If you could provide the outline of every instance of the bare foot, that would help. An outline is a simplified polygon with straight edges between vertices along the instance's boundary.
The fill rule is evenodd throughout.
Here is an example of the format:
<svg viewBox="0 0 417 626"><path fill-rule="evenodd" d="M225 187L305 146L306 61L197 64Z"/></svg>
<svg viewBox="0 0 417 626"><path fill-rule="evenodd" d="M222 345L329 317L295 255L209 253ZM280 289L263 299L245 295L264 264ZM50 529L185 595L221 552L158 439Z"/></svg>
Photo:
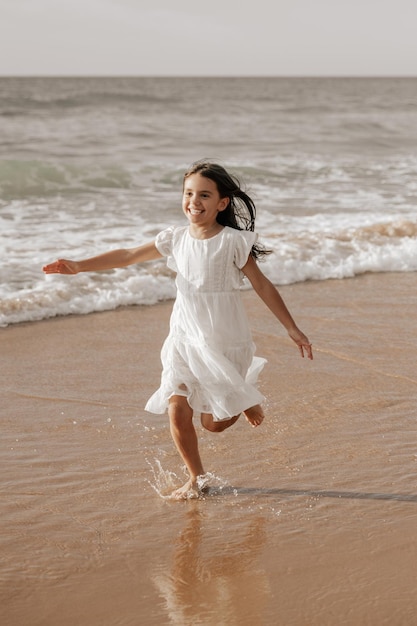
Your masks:
<svg viewBox="0 0 417 626"><path fill-rule="evenodd" d="M248 422L254 427L256 427L260 425L264 419L264 414L262 409L260 405L256 405L244 411L244 414Z"/></svg>
<svg viewBox="0 0 417 626"><path fill-rule="evenodd" d="M193 499L199 498L200 494L196 480L194 481L190 479L181 487L173 491L171 495L170 494L170 499L178 500L182 500Z"/></svg>
<svg viewBox="0 0 417 626"><path fill-rule="evenodd" d="M208 490L207 479L206 475L201 475L194 480L190 479L181 487L173 491L171 495L170 494L170 499L178 500L197 499L203 495Z"/></svg>

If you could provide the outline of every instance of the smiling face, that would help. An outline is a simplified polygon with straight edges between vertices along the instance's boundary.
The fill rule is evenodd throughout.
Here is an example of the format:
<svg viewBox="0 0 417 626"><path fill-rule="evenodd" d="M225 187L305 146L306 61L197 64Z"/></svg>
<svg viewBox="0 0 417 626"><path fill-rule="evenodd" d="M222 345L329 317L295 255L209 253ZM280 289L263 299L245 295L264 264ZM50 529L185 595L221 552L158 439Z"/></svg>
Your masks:
<svg viewBox="0 0 417 626"><path fill-rule="evenodd" d="M193 231L201 230L208 231L218 224L217 219L218 213L226 208L229 202L229 198L221 198L216 183L212 180L198 173L189 176L185 179L184 184L182 206L183 210L189 221ZM219 223L219 229L221 228Z"/></svg>

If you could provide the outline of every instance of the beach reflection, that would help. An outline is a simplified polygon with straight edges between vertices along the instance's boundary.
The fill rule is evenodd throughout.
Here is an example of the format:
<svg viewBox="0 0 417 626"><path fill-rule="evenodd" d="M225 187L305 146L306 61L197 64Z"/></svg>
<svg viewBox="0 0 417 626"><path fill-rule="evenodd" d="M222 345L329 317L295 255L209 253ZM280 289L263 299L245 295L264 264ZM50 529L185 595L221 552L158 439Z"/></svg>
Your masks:
<svg viewBox="0 0 417 626"><path fill-rule="evenodd" d="M186 526L175 542L171 568L169 572L158 573L153 579L165 602L170 623L176 626L189 626L199 624L211 625L228 624L227 626L249 624L263 624L262 618L269 595L269 584L266 574L258 558L266 541L265 520L260 517L250 520L244 529L239 521L239 531L234 530L235 523L233 519L227 532L222 521L206 520L197 501L188 513Z"/></svg>

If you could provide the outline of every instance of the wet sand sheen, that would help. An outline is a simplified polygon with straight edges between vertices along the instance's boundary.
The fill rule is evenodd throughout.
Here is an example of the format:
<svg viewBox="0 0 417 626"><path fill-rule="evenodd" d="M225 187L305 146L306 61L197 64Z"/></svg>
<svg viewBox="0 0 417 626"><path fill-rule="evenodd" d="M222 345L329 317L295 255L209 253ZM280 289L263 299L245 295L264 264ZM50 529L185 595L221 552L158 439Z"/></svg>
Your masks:
<svg viewBox="0 0 417 626"><path fill-rule="evenodd" d="M415 274L367 275L350 280L305 283L281 288L282 294L315 347L314 363L303 360L261 302L250 291L244 294L259 354L269 359L260 384L267 398L265 423L254 431L242 419L228 432L218 435L199 430L202 454L207 470L213 473L211 493L202 501L175 503L160 498L155 492L184 477L171 440L166 418L146 414L142 407L159 382L159 349L167 331L171 304L121 309L113 312L15 326L0 330L3 371L1 380L2 468L2 504L0 620L5 624L53 626L119 624L243 624L346 625L412 623L417 607L414 590L416 573L415 522L417 511L415 427L417 384L415 369Z"/></svg>

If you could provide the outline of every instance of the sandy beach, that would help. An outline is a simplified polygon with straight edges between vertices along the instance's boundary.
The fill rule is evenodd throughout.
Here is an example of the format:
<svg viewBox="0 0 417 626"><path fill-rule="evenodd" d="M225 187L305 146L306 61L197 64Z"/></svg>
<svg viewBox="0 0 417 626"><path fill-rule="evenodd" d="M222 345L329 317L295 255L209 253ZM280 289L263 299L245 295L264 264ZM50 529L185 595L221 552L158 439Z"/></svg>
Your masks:
<svg viewBox="0 0 417 626"><path fill-rule="evenodd" d="M203 460L211 477L209 494L199 501L175 502L160 497L185 478L170 436L166 417L144 413L143 404L160 383L159 351L167 332L171 303L15 325L0 330L2 374L0 381L1 448L0 621L5 626L235 626L403 626L415 623L417 610L415 583L417 572L416 522L417 516L416 449L417 379L415 363L417 290L415 273L366 274L357 278L295 284L279 289L295 318L314 344L315 360L301 359L283 330L252 291L243 293L259 355L269 360L260 380L268 419L255 431L242 419L226 433L214 434L198 429Z"/></svg>

